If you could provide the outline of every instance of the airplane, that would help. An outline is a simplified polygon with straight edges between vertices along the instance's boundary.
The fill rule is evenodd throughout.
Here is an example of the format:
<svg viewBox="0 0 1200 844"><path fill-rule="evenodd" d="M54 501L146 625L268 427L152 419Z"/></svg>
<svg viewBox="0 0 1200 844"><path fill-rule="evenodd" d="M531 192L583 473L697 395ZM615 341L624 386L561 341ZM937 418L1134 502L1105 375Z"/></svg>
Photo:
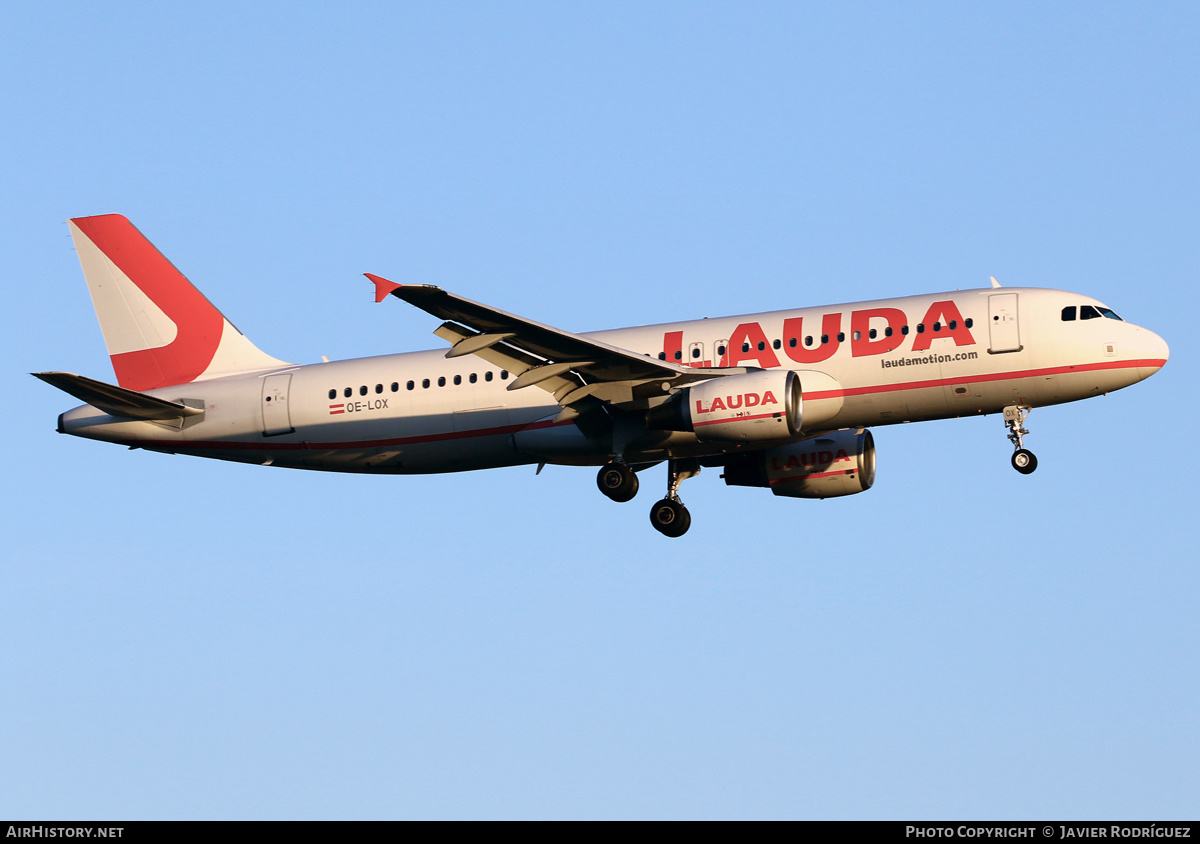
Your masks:
<svg viewBox="0 0 1200 844"><path fill-rule="evenodd" d="M151 451L317 471L402 474L442 473L521 465L598 466L597 486L611 501L628 502L639 490L638 472L665 462L668 488L649 513L653 527L667 537L683 536L692 520L679 495L680 484L706 468L720 469L726 485L769 489L775 496L824 500L871 489L877 464L871 426L1002 413L1017 472L1032 473L1038 460L1023 444L1031 409L1103 395L1145 379L1163 367L1170 353L1163 339L1088 296L1053 289L992 287L585 333L570 333L422 284L399 284L369 272L377 303L398 298L443 321L434 331L450 348L303 365L288 363L261 352L123 216L111 214L71 219L69 226L115 373L117 385L65 372L31 373L85 403L60 415L57 432Z"/></svg>

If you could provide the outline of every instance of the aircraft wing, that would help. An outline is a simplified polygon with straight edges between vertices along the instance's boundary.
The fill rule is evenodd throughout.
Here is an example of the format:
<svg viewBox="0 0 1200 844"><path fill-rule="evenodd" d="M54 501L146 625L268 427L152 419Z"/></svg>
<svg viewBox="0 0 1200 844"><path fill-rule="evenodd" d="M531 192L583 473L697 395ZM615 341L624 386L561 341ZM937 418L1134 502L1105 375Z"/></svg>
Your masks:
<svg viewBox="0 0 1200 844"><path fill-rule="evenodd" d="M446 321L433 333L453 344L446 357L473 354L494 365L512 372L516 377L507 389L513 390L535 385L552 393L561 405L570 406L589 398L617 405L642 406L654 398L665 398L669 388L686 383L748 372L748 368L695 368L661 360L546 325L455 295L433 285L400 285L369 273L365 275L377 285L377 302L390 294Z"/></svg>

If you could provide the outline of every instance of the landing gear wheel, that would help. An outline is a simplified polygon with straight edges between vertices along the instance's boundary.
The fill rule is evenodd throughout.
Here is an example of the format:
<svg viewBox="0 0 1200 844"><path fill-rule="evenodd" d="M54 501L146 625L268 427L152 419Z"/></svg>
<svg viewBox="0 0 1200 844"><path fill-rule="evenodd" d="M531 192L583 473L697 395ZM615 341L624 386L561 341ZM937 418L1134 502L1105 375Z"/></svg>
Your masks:
<svg viewBox="0 0 1200 844"><path fill-rule="evenodd" d="M629 501L637 494L639 487L639 482L635 473L626 465L622 463L609 463L602 467L597 476L597 485L601 492L612 500L621 503Z"/></svg>
<svg viewBox="0 0 1200 844"><path fill-rule="evenodd" d="M690 513L682 503L676 500L668 499L662 499L655 504L650 512L650 520L655 529L666 536L674 538L682 536L689 529L691 521Z"/></svg>
<svg viewBox="0 0 1200 844"><path fill-rule="evenodd" d="M1031 474L1037 467L1037 457L1030 451L1022 448L1014 452L1011 459L1012 465L1014 469L1023 474Z"/></svg>
<svg viewBox="0 0 1200 844"><path fill-rule="evenodd" d="M1026 405L1013 405L1003 408L1004 423L1009 430L1008 438L1013 444L1015 450L1011 460L1013 468L1023 474L1029 474L1036 470L1037 460L1033 453L1023 447L1023 436L1030 433L1024 426L1025 420L1033 408Z"/></svg>

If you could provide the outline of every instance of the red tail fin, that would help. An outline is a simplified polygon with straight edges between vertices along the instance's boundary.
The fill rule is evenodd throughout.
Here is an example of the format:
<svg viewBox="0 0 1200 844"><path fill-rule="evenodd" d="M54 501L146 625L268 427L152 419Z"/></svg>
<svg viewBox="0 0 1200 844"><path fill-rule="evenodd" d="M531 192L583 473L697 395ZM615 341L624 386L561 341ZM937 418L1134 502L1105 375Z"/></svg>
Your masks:
<svg viewBox="0 0 1200 844"><path fill-rule="evenodd" d="M275 368L286 364L258 350L124 217L116 214L72 219L69 225L119 385L138 391L233 373Z"/></svg>

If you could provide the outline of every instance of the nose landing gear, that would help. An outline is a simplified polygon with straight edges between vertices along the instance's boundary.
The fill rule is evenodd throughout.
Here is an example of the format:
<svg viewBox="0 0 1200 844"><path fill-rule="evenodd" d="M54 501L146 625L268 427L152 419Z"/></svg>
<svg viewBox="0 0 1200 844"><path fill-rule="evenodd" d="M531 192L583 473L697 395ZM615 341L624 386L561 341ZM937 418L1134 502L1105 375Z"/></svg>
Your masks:
<svg viewBox="0 0 1200 844"><path fill-rule="evenodd" d="M668 463L668 487L667 496L655 503L650 512L650 519L653 527L665 536L674 538L682 536L689 529L691 521L690 514L678 496L679 485L685 480L700 474L701 468L697 459L670 459Z"/></svg>
<svg viewBox="0 0 1200 844"><path fill-rule="evenodd" d="M1033 409L1029 406L1013 405L1004 408L1003 413L1006 426L1009 430L1008 438L1013 443L1015 451L1011 458L1011 462L1014 469L1023 474L1029 474L1037 469L1037 457L1031 452L1023 447L1023 436L1030 433L1024 426L1025 420Z"/></svg>

